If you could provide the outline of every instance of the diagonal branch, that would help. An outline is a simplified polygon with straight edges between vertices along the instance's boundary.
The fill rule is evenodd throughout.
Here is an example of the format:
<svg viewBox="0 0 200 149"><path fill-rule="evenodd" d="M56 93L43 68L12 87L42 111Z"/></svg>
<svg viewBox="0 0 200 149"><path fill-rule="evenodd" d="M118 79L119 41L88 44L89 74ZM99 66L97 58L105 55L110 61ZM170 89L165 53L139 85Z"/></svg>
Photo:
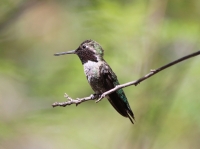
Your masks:
<svg viewBox="0 0 200 149"><path fill-rule="evenodd" d="M174 65L178 63L193 57L199 55L200 55L200 51L197 51L197 52L190 54L179 59L165 65L159 68L154 70L150 70L150 73L147 74L139 79L138 80L129 82L124 84L118 85L114 88L108 91L103 93L100 97L96 95L82 98L74 99L70 98L66 93L65 96L68 100L69 101L63 102L59 102L61 103L56 102L52 104L53 107L60 106L64 107L68 105L75 104L77 105L83 102L90 100L99 99L95 101L98 102L102 100L105 97L113 92L115 92L117 90L133 85L137 86L140 83L150 77L165 69Z"/></svg>

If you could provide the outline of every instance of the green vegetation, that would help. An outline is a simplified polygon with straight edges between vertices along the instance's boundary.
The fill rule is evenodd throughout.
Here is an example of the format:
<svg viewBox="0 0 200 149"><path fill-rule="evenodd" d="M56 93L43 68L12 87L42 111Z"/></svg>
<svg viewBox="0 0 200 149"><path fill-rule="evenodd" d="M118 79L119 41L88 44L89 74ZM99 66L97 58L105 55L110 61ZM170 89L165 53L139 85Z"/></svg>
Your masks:
<svg viewBox="0 0 200 149"><path fill-rule="evenodd" d="M144 148L151 149L189 149L199 149L200 145L200 91L200 56L196 57L178 64L166 70L143 82L136 87L132 86L124 89L125 92L136 118L136 122L133 126L129 120L119 115L105 99L97 104L91 100L76 107L72 105L64 108L52 108L51 104L56 101L66 101L63 96L66 91L72 98L88 96L93 93L85 77L81 63L77 56L69 55L58 57L53 56L54 53L76 49L81 42L87 39L93 39L100 43L104 50L105 59L117 75L120 83L135 80L149 72L152 68L157 68L167 63L200 49L200 2L196 0L167 0L163 1L157 0L136 0L132 1L128 0L66 0L50 1L28 0L1 0L0 5L0 121L0 149L36 148L61 149L131 149L135 148L140 149Z"/></svg>

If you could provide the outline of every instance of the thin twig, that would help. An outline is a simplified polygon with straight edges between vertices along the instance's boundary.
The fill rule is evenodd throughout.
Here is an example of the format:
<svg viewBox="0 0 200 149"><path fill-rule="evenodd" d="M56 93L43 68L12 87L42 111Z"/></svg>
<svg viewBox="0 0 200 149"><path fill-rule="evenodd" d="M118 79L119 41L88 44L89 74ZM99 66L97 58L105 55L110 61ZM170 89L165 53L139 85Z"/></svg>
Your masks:
<svg viewBox="0 0 200 149"><path fill-rule="evenodd" d="M137 86L140 83L150 77L165 69L174 65L178 63L193 57L199 55L200 55L200 51L198 51L196 52L191 54L183 57L179 59L165 65L159 68L154 70L150 70L150 73L147 74L139 79L135 81L133 81L123 84L115 86L116 87L108 91L103 93L100 97L99 100L98 97L100 96L91 96L82 98L74 99L70 98L66 93L65 96L69 101L59 103L57 102L53 103L53 107L59 106L63 106L64 107L68 105L75 104L77 105L83 102L90 100L98 99L96 102L98 102L100 101L106 96L117 90L133 85Z"/></svg>
<svg viewBox="0 0 200 149"><path fill-rule="evenodd" d="M73 99L70 97L69 97L65 92L64 97L68 99L68 101L62 102L56 102L51 105L54 107L59 106L64 107L68 105L75 104L77 107L78 105L79 104L83 102L90 100L98 99L99 96L95 95L93 95L93 94L88 97L79 98L75 99Z"/></svg>

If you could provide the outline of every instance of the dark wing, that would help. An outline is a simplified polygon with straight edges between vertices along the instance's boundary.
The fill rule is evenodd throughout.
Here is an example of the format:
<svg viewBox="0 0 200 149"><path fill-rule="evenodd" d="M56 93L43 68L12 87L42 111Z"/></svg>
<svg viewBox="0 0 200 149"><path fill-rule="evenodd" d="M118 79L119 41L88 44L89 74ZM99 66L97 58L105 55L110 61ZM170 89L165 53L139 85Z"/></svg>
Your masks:
<svg viewBox="0 0 200 149"><path fill-rule="evenodd" d="M133 123L134 115L130 107L127 99L122 89L120 89L108 95L108 99L111 104L122 116L127 117L131 120L132 124ZM107 91L113 88L117 85L119 85L119 83L115 74L109 66L110 65L102 65L101 70L100 70L105 89Z"/></svg>

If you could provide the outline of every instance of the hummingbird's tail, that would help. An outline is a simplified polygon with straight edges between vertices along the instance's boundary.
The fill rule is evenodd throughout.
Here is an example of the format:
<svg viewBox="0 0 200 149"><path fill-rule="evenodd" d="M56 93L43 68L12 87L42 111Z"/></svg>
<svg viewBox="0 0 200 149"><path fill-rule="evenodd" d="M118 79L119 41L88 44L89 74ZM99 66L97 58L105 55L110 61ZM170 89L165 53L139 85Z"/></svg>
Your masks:
<svg viewBox="0 0 200 149"><path fill-rule="evenodd" d="M127 99L122 89L119 90L119 92L118 92L114 92L108 95L108 99L111 104L116 110L118 113L125 117L128 117L133 124L134 124L133 120L135 120L134 114L133 113L130 107ZM119 96L119 93L120 91L121 96Z"/></svg>

